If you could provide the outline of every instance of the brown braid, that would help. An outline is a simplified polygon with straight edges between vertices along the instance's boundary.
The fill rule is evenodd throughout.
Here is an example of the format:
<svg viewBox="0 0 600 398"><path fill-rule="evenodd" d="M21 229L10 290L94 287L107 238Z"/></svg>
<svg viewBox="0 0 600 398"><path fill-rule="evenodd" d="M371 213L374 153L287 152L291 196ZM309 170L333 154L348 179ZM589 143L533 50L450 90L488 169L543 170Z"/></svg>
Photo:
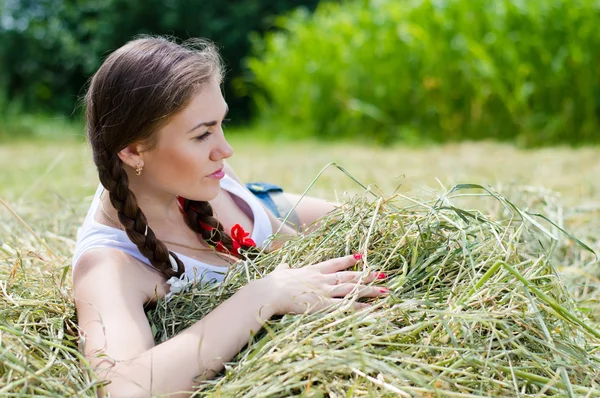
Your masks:
<svg viewBox="0 0 600 398"><path fill-rule="evenodd" d="M203 201L196 201L184 199L183 209L187 217L187 222L191 229L200 234L205 241L210 245L215 246L220 242L231 254L236 255L233 252L233 241L230 235L225 232L223 226L220 222L214 215L212 208L209 202ZM256 247L244 247L244 256L248 258L255 258L259 251ZM200 222L215 229L209 230L201 226Z"/></svg>
<svg viewBox="0 0 600 398"><path fill-rule="evenodd" d="M155 235L138 205L135 195L129 188L128 177L118 153L131 144L142 143L148 151L156 145L156 132L174 115L185 107L193 97L212 79L222 80L222 63L214 45L204 40L190 40L181 45L160 37L144 37L132 41L110 54L92 78L86 97L86 130L101 183L109 193L110 200L129 238L156 269L167 277L180 276L184 271L184 264ZM214 217L209 204L197 206L203 210L195 218L218 229L220 240L229 250L232 246L231 238L223 232L222 226ZM217 236L207 236L205 231L197 231L211 244L216 243ZM172 269L169 254L174 258L177 264L177 272Z"/></svg>
<svg viewBox="0 0 600 398"><path fill-rule="evenodd" d="M213 210L209 202L203 201L193 201L185 198L183 209L187 217L187 222L191 229L200 234L205 241L212 246L216 246L220 242L227 250L231 252L233 248L233 242L231 237L225 232L223 227L217 218L214 217ZM200 226L200 222L201 222L215 229L210 231Z"/></svg>
<svg viewBox="0 0 600 398"><path fill-rule="evenodd" d="M109 193L110 202L117 211L119 220L124 227L129 239L136 245L138 249L150 262L155 268L168 278L175 276L179 277L185 270L184 265L175 253L169 251L165 244L160 241L149 226L145 216L139 207L135 195L128 187L128 176L123 168L121 160L116 156L106 161L107 169L99 173L100 181ZM169 255L173 256L178 266L177 273L173 270L169 259Z"/></svg>

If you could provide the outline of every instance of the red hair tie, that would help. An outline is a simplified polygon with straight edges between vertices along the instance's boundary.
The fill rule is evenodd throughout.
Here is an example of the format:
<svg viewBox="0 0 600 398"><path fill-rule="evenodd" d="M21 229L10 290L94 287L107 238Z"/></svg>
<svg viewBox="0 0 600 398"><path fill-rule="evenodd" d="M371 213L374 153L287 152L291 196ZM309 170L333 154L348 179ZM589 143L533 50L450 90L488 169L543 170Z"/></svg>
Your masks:
<svg viewBox="0 0 600 398"><path fill-rule="evenodd" d="M215 245L215 249L220 252L231 254L238 257L240 256L239 250L257 246L254 240L249 237L250 233L244 230L240 224L236 224L232 227L230 235L232 240L232 251L228 250L219 240ZM201 221L198 221L199 226L206 231L211 232L217 228L215 228ZM185 204L185 198L181 197L176 197L184 214L187 214L184 204ZM197 209L190 205L189 207L198 213Z"/></svg>

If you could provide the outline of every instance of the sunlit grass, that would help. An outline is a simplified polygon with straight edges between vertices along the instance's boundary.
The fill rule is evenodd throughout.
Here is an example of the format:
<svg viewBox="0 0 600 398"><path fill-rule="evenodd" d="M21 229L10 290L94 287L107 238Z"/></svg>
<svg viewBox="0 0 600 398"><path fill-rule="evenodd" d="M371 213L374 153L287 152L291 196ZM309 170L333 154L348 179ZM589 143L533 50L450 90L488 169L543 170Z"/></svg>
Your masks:
<svg viewBox="0 0 600 398"><path fill-rule="evenodd" d="M439 188L439 184L448 185L466 181L492 185L498 188L509 185L524 185L547 188L559 192L565 204L581 206L600 202L600 147L578 149L550 148L535 150L523 150L507 145L488 143L468 143L426 147L414 147L398 145L386 147L304 141L296 142L255 139L250 132L230 134L230 141L236 152L229 162L244 181L269 181L281 185L288 191L303 191L323 166L333 161L344 167L365 184L375 184L386 193L407 192L425 187ZM0 145L0 197L13 201L41 199L53 194L75 197L92 192L98 181L87 144L69 141L53 142L36 141ZM312 194L332 199L346 190L358 192L359 188L351 181L332 169L324 174L313 189Z"/></svg>
<svg viewBox="0 0 600 398"><path fill-rule="evenodd" d="M0 197L8 207L0 206L0 358L6 367L0 367L0 377L11 384L0 392L28 391L37 394L51 390L55 395L94 394L96 379L86 371L78 371L77 345L68 265L74 246L74 238L98 181L89 148L81 142L32 140L0 145ZM335 161L363 183L377 185L386 196L398 191L415 198L434 198L455 183L475 183L492 186L524 209L545 214L596 250L600 249L600 158L598 148L573 149L559 148L526 151L491 143L471 143L419 148L399 145L385 148L343 143L266 141L238 131L230 137L236 152L230 162L241 178L247 181L270 181L294 192L303 192L326 164ZM357 323L349 318L344 327L322 335L331 344L344 344L349 356L326 369L338 374L329 385L336 391L348 388L373 394L397 388L399 378L422 372L427 377L437 371L442 371L444 383L416 384L406 390L418 394L448 386L446 363L416 363L430 352L415 342L385 340L385 357L368 356L369 366L363 367L360 345L347 345ZM592 255L579 248L563 234L560 239L552 264L562 279L553 279L553 269L544 267L546 277L554 283L563 283L571 294L560 306L575 305L577 316L600 320L600 270ZM558 366L553 374L538 368L512 375L510 366L496 369L498 374L509 375L506 382L474 371L476 350L471 353L470 368L463 369L462 378L468 391L483 391L487 381L495 379L493 390L514 393L513 385L528 377L540 390L567 387L572 370ZM463 335L468 343L473 334L458 326L465 323L490 326L471 313L470 320L447 311L436 313L420 310L409 323L418 322L418 317L443 315L450 326L430 329L431 336L439 340L436 355L443 353L447 338ZM360 194L363 188L332 166L316 182L309 194L340 200L346 199L345 192ZM527 285L532 278L540 278L532 267L526 266L517 272L525 277L524 283L511 279L510 285L523 287L522 294L514 296L524 307L539 294ZM498 267L478 251L485 268L477 277L488 278L501 288L508 277L509 267ZM378 322L364 329L364 333L378 334L378 325L411 310L388 301L389 307L377 315ZM571 381L574 391L584 394L599 383L597 373L576 373ZM230 373L219 385L229 392L246 382L241 374ZM405 349L405 360L412 358L414 369L407 373L396 366L393 357ZM513 346L527 363L538 354L531 345ZM242 355L240 369L263 372ZM290 373L289 377L315 392L319 386L301 383L302 373ZM284 351L292 355L301 351L308 355L307 347L286 346ZM420 264L436 254L434 244L422 248L434 251L434 255L412 258ZM377 236L379 250L388 250L382 231ZM484 212L497 214L498 209L489 202L484 203ZM567 358L571 352L558 345L556 354ZM346 370L349 357L353 368L347 379L340 378ZM403 281L399 268L391 267L387 270L399 274L394 283ZM308 248L320 241L317 236L304 241ZM536 285L546 293L555 288L553 284ZM589 366L572 357L568 366ZM386 376L370 375L366 370L391 372ZM543 357L543 362L553 367L557 358ZM321 248L304 253L301 249L296 255L309 257ZM501 235L501 246L508 247L509 236ZM535 302L541 308L551 307L553 302ZM467 198L465 203L485 202L481 198ZM494 325L505 325L507 311ZM521 315L520 310L507 309L512 317ZM324 256L333 255L338 245L333 245ZM483 380L474 384L464 378L473 377ZM497 336L487 335L490 342L500 341ZM425 224L438 228L434 218ZM367 235L370 225L367 221L362 228ZM319 322L313 324L317 331L323 329ZM528 249L521 245L517 250L521 254ZM388 254L381 254L376 261L383 261ZM453 222L462 222L459 216L453 215ZM281 338L264 344L280 344ZM275 380L276 372L267 372L270 378ZM378 228L385 232L386 220ZM497 274L483 274L493 268ZM390 242L401 237L391 234ZM388 207L387 217L395 218ZM563 329L548 333L567 333Z"/></svg>

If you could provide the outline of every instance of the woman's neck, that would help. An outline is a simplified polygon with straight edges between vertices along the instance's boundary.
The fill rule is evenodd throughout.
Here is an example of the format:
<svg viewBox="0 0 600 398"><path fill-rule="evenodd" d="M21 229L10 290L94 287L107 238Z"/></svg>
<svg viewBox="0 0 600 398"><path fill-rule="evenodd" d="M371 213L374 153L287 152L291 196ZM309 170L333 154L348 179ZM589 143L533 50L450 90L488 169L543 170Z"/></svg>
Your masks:
<svg viewBox="0 0 600 398"><path fill-rule="evenodd" d="M146 218L148 224L154 229L168 229L182 225L183 217L176 196L169 194L157 195L153 195L149 192L131 187L136 199L138 206L141 210ZM104 191L100 198L103 212L105 217L113 224L119 222L117 211L111 204L108 191ZM121 227L120 222L118 227Z"/></svg>
<svg viewBox="0 0 600 398"><path fill-rule="evenodd" d="M133 192L136 197L137 203L139 207L145 215L147 222L155 228L164 223L176 222L180 224L182 217L177 198L174 194L156 189L142 180L134 178L129 181L129 189Z"/></svg>

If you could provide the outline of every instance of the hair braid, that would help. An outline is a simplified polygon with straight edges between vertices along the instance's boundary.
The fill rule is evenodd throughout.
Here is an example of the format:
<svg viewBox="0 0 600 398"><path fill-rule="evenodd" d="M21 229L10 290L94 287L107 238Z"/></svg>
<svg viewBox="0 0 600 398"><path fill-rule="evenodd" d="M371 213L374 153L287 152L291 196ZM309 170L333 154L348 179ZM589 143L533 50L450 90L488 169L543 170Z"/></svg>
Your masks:
<svg viewBox="0 0 600 398"><path fill-rule="evenodd" d="M231 237L225 232L223 226L216 217L215 219L213 210L209 202L205 201L196 201L184 199L183 209L187 217L187 222L191 229L200 234L207 243L213 246L217 246L220 242L230 253L233 252L233 242ZM213 228L209 229L202 227L201 223Z"/></svg>
<svg viewBox="0 0 600 398"><path fill-rule="evenodd" d="M137 247L141 254L145 256L155 268L168 278L175 276L179 277L184 271L184 265L175 253L169 251L165 244L158 240L148 224L145 216L139 207L134 193L128 188L128 177L122 166L122 162L116 155L110 159L105 159L106 168L102 171L99 167L100 182L107 189L112 206L117 210L119 220L124 227L129 238ZM177 263L178 269L176 273L172 268L169 254L173 257Z"/></svg>

